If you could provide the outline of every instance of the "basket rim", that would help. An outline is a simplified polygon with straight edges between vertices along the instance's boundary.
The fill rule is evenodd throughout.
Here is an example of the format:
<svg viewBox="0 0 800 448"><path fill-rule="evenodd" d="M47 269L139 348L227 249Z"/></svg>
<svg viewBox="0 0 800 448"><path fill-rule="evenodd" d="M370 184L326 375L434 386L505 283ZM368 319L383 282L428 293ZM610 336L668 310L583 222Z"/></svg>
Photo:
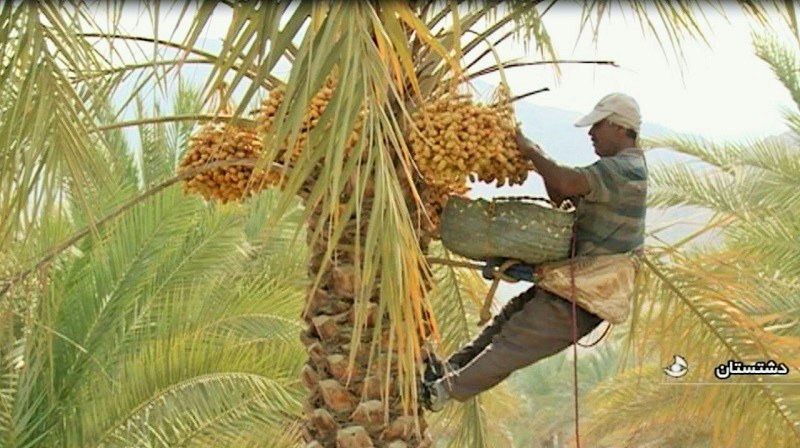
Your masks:
<svg viewBox="0 0 800 448"><path fill-rule="evenodd" d="M575 215L577 211L577 207L575 206L569 210L565 210L550 206L545 206L533 201L527 202L522 201L527 197L521 197L514 200L499 202L492 200L488 200L484 198L475 198L475 199L458 196L455 196L448 198L448 206L453 198L455 199L473 204L485 203L487 205L496 204L495 206L503 204L510 204L515 203L519 204L534 205L546 210L560 213L566 215ZM530 196L526 198L530 199Z"/></svg>

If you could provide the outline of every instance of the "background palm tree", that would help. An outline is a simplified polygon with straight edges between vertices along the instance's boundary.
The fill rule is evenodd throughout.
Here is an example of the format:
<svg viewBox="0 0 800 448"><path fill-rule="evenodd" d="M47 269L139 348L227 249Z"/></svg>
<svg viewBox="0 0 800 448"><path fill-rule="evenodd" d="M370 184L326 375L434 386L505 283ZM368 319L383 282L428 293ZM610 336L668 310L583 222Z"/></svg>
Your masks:
<svg viewBox="0 0 800 448"><path fill-rule="evenodd" d="M195 379L203 369L237 366L270 375L267 365L240 366L256 355L205 346L215 341L212 313L200 299L210 292L230 293L238 272L248 272L251 255L263 243L240 227L273 230L303 197L299 220L308 222L310 283L304 315L309 326L302 336L311 354L303 378L312 391L305 400L303 433L310 446L344 444L346 439L368 436L374 445L425 445L415 386L424 338L437 333L428 292L434 283L424 259L430 238L417 193L426 187L415 171L404 138L412 131L405 119L428 99L475 75L491 52L480 47L487 39L494 44L514 36L532 39L543 57L554 57L536 2L474 3L462 8L431 3L218 3L207 1L181 10L179 24L189 25L183 40L113 34L123 9L114 3L93 10L82 4L11 3L2 5L2 104L0 179L0 240L7 263L37 267L10 277L17 299L5 301L17 332L4 332L3 347L25 347L8 358L8 367L32 372L12 375L3 400L10 441L24 447L53 436L64 444L141 440L166 445L203 418L181 407L190 394L158 411L149 405L112 415L126 425L123 430L89 412L88 421L72 426L75 403L100 403L88 392L108 389L120 373L144 381L167 397L181 378L152 372L154 358L174 361L160 339L177 343ZM267 215L264 208L206 207L195 200L181 198L164 180L174 167L190 127L150 128L144 124L218 119L193 109L158 110L135 100L144 91L169 92L179 68L192 63L208 67L198 102L207 105L223 81L239 106L230 121L252 126L245 113L256 108L264 92L281 84L286 97L275 118L281 125L265 136L264 166L273 166L281 142L298 140L310 100L333 71L339 82L319 126L309 133L310 144L286 175L286 184ZM209 383L220 384L220 396L235 397L228 387L244 388L262 401L245 405L289 409L293 391L245 377L214 376L179 390L204 394ZM690 8L658 3L671 39L701 31ZM219 51L203 50L200 37L218 8L230 8L232 15ZM132 158L116 128L140 126L141 153ZM229 429L208 433L227 438L219 443L241 443L232 413L218 424ZM452 436L455 443L491 444L484 430ZM286 422L273 416L269 422L235 419L255 432ZM604 5L592 2L585 6L586 18L604 16ZM157 31L161 5L145 6ZM360 122L359 143L350 151L346 142ZM119 360L122 355L138 356L140 371ZM247 329L259 329L265 322L245 319ZM761 6L743 3L757 17L764 14ZM56 383L41 372L63 372ZM285 80L275 77L278 67L289 69ZM129 119L132 110L155 116ZM471 415L478 420L482 412L473 401ZM72 322L71 308L87 315ZM647 11L636 3L638 17L648 19ZM27 337L28 328L40 328L39 337ZM358 381L350 382L342 373L357 372ZM115 220L96 221L116 209ZM42 289L20 292L24 276L29 287ZM262 295L258 306L272 306ZM105 378L104 386L89 373Z"/></svg>
<svg viewBox="0 0 800 448"><path fill-rule="evenodd" d="M779 81L789 90L798 108L784 112L791 133L742 143L714 143L698 138L677 136L650 142L651 146L670 147L695 161L662 166L652 172L653 189L648 203L657 206L694 205L712 211L714 215L707 227L678 244L650 248L641 288L628 334L629 368L599 384L588 397L589 421L588 437L592 446L714 446L748 447L765 446L800 446L798 376L800 348L800 327L798 323L800 268L797 252L800 233L798 209L800 169L798 143L800 92L798 47L791 47L763 34L753 36L756 54L770 65ZM715 382L713 369L731 359L752 363L771 359L785 364L792 370L788 376L739 377ZM671 363L673 354L681 354L691 363L688 375L678 382L711 383L694 385L667 384L660 368ZM705 243L689 245L694 238L712 232L713 238Z"/></svg>
<svg viewBox="0 0 800 448"><path fill-rule="evenodd" d="M302 390L297 378L304 354L296 342L305 278L306 251L291 247L291 239L301 223L298 204L273 227L265 228L263 217L270 215L277 202L276 192L261 195L245 207L208 207L198 197L185 197L174 187L133 207L126 214L79 243L31 281L15 286L3 301L0 343L0 437L6 447L44 446L288 446L298 434L297 421ZM176 154L184 147L188 128L180 125L140 126L143 156L140 167L125 146L125 139L117 132L109 145L120 163L111 170L127 197L139 194L142 177L149 183L171 176ZM32 245L50 246L51 238L88 219L78 206L44 213L39 227L27 235ZM183 88L177 95L176 113L192 113L199 108L197 93ZM102 195L92 201L102 208Z"/></svg>
<svg viewBox="0 0 800 448"><path fill-rule="evenodd" d="M554 448L566 446L575 432L574 407L564 404L573 402L573 361L571 351L564 351L516 373L510 378L510 386L516 395L523 398L519 403L517 412L510 425L513 436L514 447ZM585 420L588 410L585 397L602 381L614 375L620 360L620 340L623 336L619 330L615 330L597 346L590 349L580 349L578 361L578 384L581 416ZM600 337L595 331L588 339Z"/></svg>

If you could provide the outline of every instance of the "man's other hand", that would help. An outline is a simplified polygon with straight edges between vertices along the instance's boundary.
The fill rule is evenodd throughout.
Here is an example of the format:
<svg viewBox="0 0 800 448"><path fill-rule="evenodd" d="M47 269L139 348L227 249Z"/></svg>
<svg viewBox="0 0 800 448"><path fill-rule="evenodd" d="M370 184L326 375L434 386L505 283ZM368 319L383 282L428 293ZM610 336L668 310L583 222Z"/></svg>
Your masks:
<svg viewBox="0 0 800 448"><path fill-rule="evenodd" d="M493 257L495 258L490 258L486 260L486 265L482 269L482 276L487 280L493 280L494 278L493 272L497 268L505 261L505 258L497 257Z"/></svg>
<svg viewBox="0 0 800 448"><path fill-rule="evenodd" d="M519 263L511 266L503 273L507 276L519 280L533 282L535 274L534 267L533 265ZM486 260L486 264L482 269L482 275L486 280L494 280L494 271L505 263L509 259L495 257Z"/></svg>

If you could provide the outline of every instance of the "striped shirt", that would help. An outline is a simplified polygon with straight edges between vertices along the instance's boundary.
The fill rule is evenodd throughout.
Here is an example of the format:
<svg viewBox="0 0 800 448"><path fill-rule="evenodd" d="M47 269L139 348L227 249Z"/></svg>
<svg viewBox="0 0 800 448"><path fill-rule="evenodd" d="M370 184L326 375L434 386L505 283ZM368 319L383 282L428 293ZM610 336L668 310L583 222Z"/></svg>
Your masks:
<svg viewBox="0 0 800 448"><path fill-rule="evenodd" d="M576 213L577 227L576 234L577 244L576 251L578 255L598 255L628 252L642 247L644 242L647 184L647 169L643 151L638 148L627 148L610 157L603 157L592 165L577 169L587 177L591 191L578 202Z"/></svg>

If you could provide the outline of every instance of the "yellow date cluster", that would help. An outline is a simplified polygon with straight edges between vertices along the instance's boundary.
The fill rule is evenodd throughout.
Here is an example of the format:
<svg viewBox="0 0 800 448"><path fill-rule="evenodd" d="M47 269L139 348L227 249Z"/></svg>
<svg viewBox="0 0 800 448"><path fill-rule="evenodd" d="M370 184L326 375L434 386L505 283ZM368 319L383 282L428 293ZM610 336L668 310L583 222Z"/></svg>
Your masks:
<svg viewBox="0 0 800 448"><path fill-rule="evenodd" d="M220 123L208 123L190 138L189 147L179 165L178 173L182 174L194 169L217 162L242 159L256 160L261 156L262 143L257 133L235 125ZM252 164L235 164L226 166L220 166L204 170L184 180L184 193L199 193L206 200L216 199L224 203L241 200L258 192L264 187L266 176L259 170L254 177Z"/></svg>
<svg viewBox="0 0 800 448"><path fill-rule="evenodd" d="M533 169L532 162L523 158L518 150L515 137L516 127L513 109L507 101L494 105L477 104L470 94L449 94L426 104L411 116L418 131L410 132L408 136L410 147L416 164L425 182L422 193L423 202L437 230L440 216L449 195L463 195L468 191L467 179L490 183L496 181L498 186L521 184L526 180L529 170Z"/></svg>
<svg viewBox="0 0 800 448"><path fill-rule="evenodd" d="M309 143L310 132L320 124L320 118L325 111L332 97L337 84L336 78L328 77L323 86L314 96L305 115L300 133L293 147L289 150L290 142L288 138L284 141L275 158L276 161L290 165L297 161L303 150ZM282 86L269 91L268 97L262 103L262 107L257 119L259 132L266 134L272 131L275 124L276 115L284 100L285 91ZM348 140L347 147L348 151L353 148L358 141L363 124L364 114L362 110ZM326 127L331 125L327 122Z"/></svg>

